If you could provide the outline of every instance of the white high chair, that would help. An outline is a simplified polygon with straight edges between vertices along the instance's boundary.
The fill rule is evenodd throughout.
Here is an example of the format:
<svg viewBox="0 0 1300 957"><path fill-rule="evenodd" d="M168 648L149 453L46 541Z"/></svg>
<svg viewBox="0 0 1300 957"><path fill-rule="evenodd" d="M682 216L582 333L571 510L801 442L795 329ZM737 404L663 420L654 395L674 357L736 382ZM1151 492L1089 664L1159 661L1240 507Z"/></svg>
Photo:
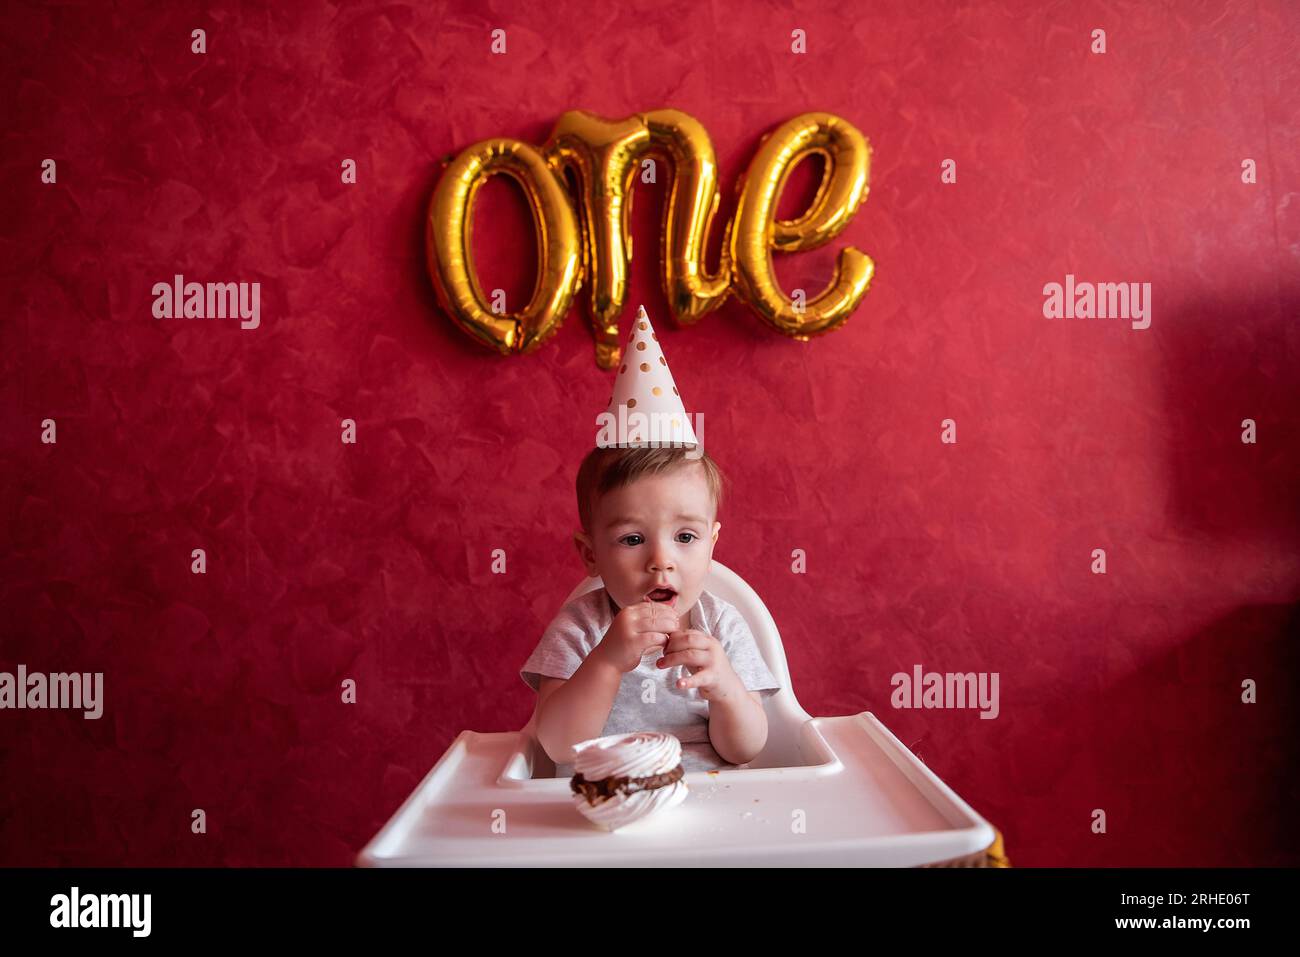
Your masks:
<svg viewBox="0 0 1300 957"><path fill-rule="evenodd" d="M499 733L462 732L406 801L357 857L359 866L772 866L917 866L977 857L994 843L997 832L921 762L868 711L851 716L812 718L797 703L777 625L756 593L734 572L714 560L704 587L740 611L781 690L764 698L769 734L763 751L745 767L687 773L684 778L692 794L681 805L610 833L591 824L575 809L568 779L554 777L556 766L535 737L536 709L522 731ZM599 578L585 578L564 602L603 585Z"/></svg>

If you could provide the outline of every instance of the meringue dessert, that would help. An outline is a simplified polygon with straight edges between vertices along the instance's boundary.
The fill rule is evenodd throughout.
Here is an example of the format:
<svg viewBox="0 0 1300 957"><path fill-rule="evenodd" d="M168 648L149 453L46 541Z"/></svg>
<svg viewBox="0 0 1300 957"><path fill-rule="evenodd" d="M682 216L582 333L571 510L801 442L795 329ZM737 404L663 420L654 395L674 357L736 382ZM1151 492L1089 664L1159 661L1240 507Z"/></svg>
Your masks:
<svg viewBox="0 0 1300 957"><path fill-rule="evenodd" d="M574 774L570 782L576 809L597 826L613 831L680 804L689 794L681 761L681 743L674 735L654 732L637 732L630 734L619 734L586 740L575 745Z"/></svg>

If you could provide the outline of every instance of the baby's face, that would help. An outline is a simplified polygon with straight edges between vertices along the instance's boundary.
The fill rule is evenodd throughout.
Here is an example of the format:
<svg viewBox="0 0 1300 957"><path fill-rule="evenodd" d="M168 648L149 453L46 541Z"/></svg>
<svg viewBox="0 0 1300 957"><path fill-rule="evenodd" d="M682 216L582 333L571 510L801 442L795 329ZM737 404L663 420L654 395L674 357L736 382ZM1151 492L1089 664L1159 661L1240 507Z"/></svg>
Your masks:
<svg viewBox="0 0 1300 957"><path fill-rule="evenodd" d="M663 475L645 476L600 498L593 511L591 535L578 531L574 540L589 575L599 575L620 609L641 601L663 582L676 593L668 603L682 616L693 607L703 589L720 528L702 466L688 466Z"/></svg>

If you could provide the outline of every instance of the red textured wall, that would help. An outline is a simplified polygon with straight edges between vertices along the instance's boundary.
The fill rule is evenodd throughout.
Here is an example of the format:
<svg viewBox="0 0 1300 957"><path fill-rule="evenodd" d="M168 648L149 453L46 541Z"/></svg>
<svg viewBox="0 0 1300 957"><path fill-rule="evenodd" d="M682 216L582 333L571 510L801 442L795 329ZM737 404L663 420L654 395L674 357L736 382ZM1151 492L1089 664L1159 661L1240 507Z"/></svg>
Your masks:
<svg viewBox="0 0 1300 957"><path fill-rule="evenodd" d="M716 555L754 585L781 627L799 700L815 716L870 710L1004 834L1013 864L1297 864L1297 676L1300 156L1300 7L1264 3L965 4L944 16L931 4L593 5L360 4L3 6L0 316L0 669L104 671L105 715L0 710L0 864L348 864L461 730L517 730L533 705L516 671L582 569L572 549L574 473L610 391L578 309L536 355L506 359L476 347L439 312L423 263L423 216L442 158L488 136L542 142L562 111L580 107L613 117L669 106L697 116L714 139L730 216L734 184L765 131L805 110L829 110L858 126L874 146L870 196L845 234L823 250L777 260L784 285L820 289L841 245L858 245L878 263L871 292L844 328L804 344L782 338L734 300L690 330L668 321L654 257L663 185L637 187L630 303L648 305L689 410L706 415L709 447L734 482ZM520 302L533 282L531 220L514 188L497 178L483 191L476 236L482 280ZM262 326L153 319L151 286L178 273L199 281L260 281ZM936 671L999 671L1002 713L892 710L890 676L918 664ZM1152 283L1152 325L1044 319L1042 286L1065 278ZM781 207L792 215L814 183L805 163ZM489 54L491 29L507 29L507 55ZM357 445L340 444L340 419L358 421ZM191 809L206 809L208 834L190 834ZM189 52L193 28L208 30L207 55ZM939 443L942 419L957 420L957 445ZM492 549L506 549L508 574L490 574ZM1108 834L1090 833L1092 809L1107 810ZM42 419L57 420L57 445L40 443ZM1242 419L1258 421L1258 444L1240 442ZM1240 703L1243 679L1258 681L1258 704ZM958 161L957 184L939 182L943 159ZM195 547L207 549L207 575L189 571ZM790 573L793 548L808 553L808 574ZM346 157L358 161L357 185L339 182ZM790 53L792 29L806 30L808 53ZM1108 31L1105 55L1088 50L1095 27ZM343 679L356 679L358 703L340 703ZM57 160L57 184L40 183L44 158ZM1097 547L1109 556L1106 576L1089 572ZM1257 161L1258 183L1241 182L1244 158Z"/></svg>

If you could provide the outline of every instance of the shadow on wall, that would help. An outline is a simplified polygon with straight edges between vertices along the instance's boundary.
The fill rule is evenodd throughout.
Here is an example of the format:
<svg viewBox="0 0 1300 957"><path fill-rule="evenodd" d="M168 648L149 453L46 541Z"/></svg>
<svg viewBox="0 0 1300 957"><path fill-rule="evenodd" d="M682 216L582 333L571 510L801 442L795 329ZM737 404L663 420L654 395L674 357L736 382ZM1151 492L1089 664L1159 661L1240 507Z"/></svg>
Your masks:
<svg viewBox="0 0 1300 957"><path fill-rule="evenodd" d="M1164 553L1184 563L1179 571L1160 570L1168 584L1161 593L1110 600L1090 616L1066 615L1047 624L1058 644L1051 649L1025 645L1019 702L1000 746L1007 759L996 771L1006 783L1000 802L978 805L1006 834L1012 859L1023 865L1110 866L1300 866L1300 827L1293 816L1300 794L1300 587L1295 564L1300 532L1300 440L1295 419L1300 406L1300 290L1272 298L1208 297L1154 319L1168 332L1161 336L1165 432L1167 521L1151 523L1178 538ZM1242 444L1242 419L1256 420L1257 444ZM1096 808L1106 813L1106 834L1089 830ZM1246 679L1256 682L1256 704L1241 701ZM1075 651L1087 648L1086 664Z"/></svg>
<svg viewBox="0 0 1300 957"><path fill-rule="evenodd" d="M1098 722L1089 738L1094 782L1088 807L1071 809L1090 822L1095 807L1106 811L1106 833L1092 837L1098 852L1076 863L1094 866L1300 866L1300 825L1294 815L1300 800L1300 744L1294 730L1300 726L1300 604L1244 606L1223 617L1114 684L1102 678L1103 691L1092 713ZM1257 702L1244 704L1242 683L1248 678L1256 683Z"/></svg>
<svg viewBox="0 0 1300 957"><path fill-rule="evenodd" d="M1190 634L1124 677L1094 676L1098 699L1089 746L1097 803L1107 813L1107 833L1095 837L1097 852L1076 863L1105 866L1295 866L1300 864L1300 828L1293 815L1300 797L1300 627L1295 576L1263 583L1279 603L1243 605ZM1300 434L1295 419L1300 406L1300 291L1285 290L1275 298L1234 300L1230 292L1204 298L1171 313L1164 342L1170 525L1175 529L1226 544L1235 540L1262 548L1254 579L1266 576L1271 551L1294 556L1300 536ZM1119 671L1132 658L1113 644L1103 659ZM1242 444L1243 418L1256 422L1256 444ZM1242 702L1244 680L1256 683L1257 703ZM1091 817L1092 807L1073 810Z"/></svg>
<svg viewBox="0 0 1300 957"><path fill-rule="evenodd" d="M1300 290L1285 290L1274 300L1232 301L1230 292L1182 307L1167 320L1165 377L1166 381L1171 522L1174 527L1223 538L1267 539L1293 545L1300 540L1300 431ZM1242 444L1243 419L1256 421L1256 445Z"/></svg>

